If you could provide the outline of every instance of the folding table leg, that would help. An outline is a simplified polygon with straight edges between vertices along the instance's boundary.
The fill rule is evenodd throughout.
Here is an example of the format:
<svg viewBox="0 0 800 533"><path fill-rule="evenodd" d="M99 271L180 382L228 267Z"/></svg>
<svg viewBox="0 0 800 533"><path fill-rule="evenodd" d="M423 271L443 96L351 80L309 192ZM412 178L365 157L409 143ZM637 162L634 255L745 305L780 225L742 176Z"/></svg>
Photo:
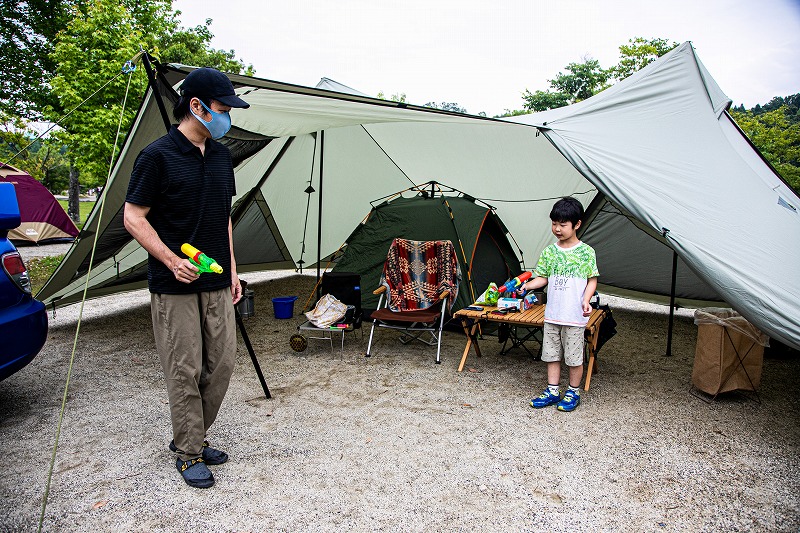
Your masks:
<svg viewBox="0 0 800 533"><path fill-rule="evenodd" d="M462 317L462 327L467 338L467 343L458 368L458 372L462 372L468 355L471 348L474 346L477 356L481 356L476 333L478 329L480 322L476 320L477 321L472 322L468 319Z"/></svg>

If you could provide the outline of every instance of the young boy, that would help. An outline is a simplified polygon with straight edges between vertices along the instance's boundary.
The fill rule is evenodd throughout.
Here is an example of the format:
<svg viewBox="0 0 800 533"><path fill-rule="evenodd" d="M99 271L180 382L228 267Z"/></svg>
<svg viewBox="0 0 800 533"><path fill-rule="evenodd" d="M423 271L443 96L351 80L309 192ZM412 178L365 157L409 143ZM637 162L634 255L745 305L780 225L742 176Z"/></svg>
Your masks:
<svg viewBox="0 0 800 533"><path fill-rule="evenodd" d="M556 202L551 210L552 232L558 241L546 247L542 252L534 272L536 277L521 286L520 291L537 289L548 285L544 323L542 360L547 362L548 386L540 396L531 400L530 405L536 409L556 404L559 411L572 412L580 403L579 389L583 374L584 350L584 329L592 310L590 300L596 291L598 272L594 250L577 238L576 231L580 228L585 211L579 201L571 197L564 197ZM569 369L569 387L562 399L559 388L562 356Z"/></svg>

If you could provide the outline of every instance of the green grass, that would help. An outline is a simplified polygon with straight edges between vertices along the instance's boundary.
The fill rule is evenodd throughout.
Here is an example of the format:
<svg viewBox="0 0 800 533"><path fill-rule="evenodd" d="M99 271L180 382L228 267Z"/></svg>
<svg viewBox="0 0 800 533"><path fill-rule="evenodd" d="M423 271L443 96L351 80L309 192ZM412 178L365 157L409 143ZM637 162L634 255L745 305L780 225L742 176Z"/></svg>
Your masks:
<svg viewBox="0 0 800 533"><path fill-rule="evenodd" d="M32 293L35 295L43 286L47 280L59 265L64 255L38 257L29 259L26 263L27 268L31 283Z"/></svg>
<svg viewBox="0 0 800 533"><path fill-rule="evenodd" d="M79 230L82 229L85 222L87 218L94 206L96 202L94 201L79 201L79 207L80 223L76 224ZM58 201L66 213L68 210L68 201L59 199Z"/></svg>

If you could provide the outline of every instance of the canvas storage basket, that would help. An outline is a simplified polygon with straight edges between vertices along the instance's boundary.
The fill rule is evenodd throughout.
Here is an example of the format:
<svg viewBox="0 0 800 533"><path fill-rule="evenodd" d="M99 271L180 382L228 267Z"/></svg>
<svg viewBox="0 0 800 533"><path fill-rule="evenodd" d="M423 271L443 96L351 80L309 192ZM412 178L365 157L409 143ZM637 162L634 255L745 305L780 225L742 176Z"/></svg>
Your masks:
<svg viewBox="0 0 800 533"><path fill-rule="evenodd" d="M695 323L698 327L698 332L692 378L693 385L702 391L712 395L735 390L756 390L760 385L764 350L764 346L768 345L768 337L735 311L724 308L706 308L695 310Z"/></svg>
<svg viewBox="0 0 800 533"><path fill-rule="evenodd" d="M324 294L316 304L315 308L305 314L306 318L315 326L319 328L326 328L343 319L347 311L348 306L329 294Z"/></svg>

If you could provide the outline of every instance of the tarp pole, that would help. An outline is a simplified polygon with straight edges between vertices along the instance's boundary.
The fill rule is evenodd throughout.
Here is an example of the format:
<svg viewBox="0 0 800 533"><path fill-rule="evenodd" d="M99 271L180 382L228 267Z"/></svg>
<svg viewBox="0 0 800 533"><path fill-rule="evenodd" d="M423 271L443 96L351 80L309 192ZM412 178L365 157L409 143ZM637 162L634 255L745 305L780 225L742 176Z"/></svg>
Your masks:
<svg viewBox="0 0 800 533"><path fill-rule="evenodd" d="M142 56L149 83L152 90L167 131L171 130L171 123L168 117L164 102L158 89L156 78L156 75L151 65L149 53L145 52Z"/></svg>
<svg viewBox="0 0 800 533"><path fill-rule="evenodd" d="M672 340L674 317L675 302L677 269L678 259L678 254L673 249L672 271L670 301L669 319L667 343L665 356L672 356Z"/></svg>
<svg viewBox="0 0 800 533"><path fill-rule="evenodd" d="M321 289L319 282L321 275L321 253L322 231L323 194L323 174L324 152L324 129L320 133L320 149L319 172L318 222L317 262L317 299L319 299Z"/></svg>

